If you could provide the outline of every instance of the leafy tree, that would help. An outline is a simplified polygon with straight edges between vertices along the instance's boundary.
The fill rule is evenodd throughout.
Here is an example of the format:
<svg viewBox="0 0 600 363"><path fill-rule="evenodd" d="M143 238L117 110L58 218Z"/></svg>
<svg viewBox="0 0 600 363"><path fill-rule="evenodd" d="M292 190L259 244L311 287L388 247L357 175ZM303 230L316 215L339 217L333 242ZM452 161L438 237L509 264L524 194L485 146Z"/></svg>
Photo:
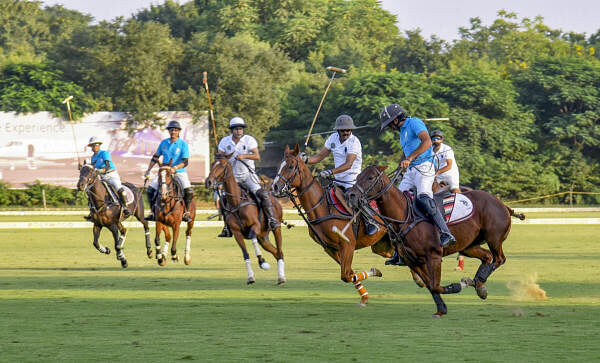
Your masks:
<svg viewBox="0 0 600 363"><path fill-rule="evenodd" d="M2 71L0 79L0 109L8 112L13 111L25 113L33 112L48 111L69 120L66 107L60 102L69 95L73 95L75 100L72 104L72 112L75 119L81 117L83 113L96 110L96 105L93 99L86 94L80 86L62 79L61 71L52 71L47 65L39 64L8 64Z"/></svg>

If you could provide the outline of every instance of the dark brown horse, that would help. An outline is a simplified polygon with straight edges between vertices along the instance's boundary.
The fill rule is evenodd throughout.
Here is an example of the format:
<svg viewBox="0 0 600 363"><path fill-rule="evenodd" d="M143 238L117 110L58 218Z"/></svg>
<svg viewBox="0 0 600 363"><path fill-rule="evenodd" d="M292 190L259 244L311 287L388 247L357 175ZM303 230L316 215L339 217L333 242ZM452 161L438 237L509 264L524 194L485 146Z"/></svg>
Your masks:
<svg viewBox="0 0 600 363"><path fill-rule="evenodd" d="M155 238L156 256L159 266L166 266L169 246L172 243L170 251L172 260L176 262L179 261L176 246L183 216L185 209L185 205L179 184L175 180L172 173L171 165L163 165L159 168L158 177L158 194L153 207L156 220L156 231ZM191 237L196 210L195 198L191 200L189 213L192 221L187 222L186 235L186 246L184 252L184 263L188 266L191 262ZM160 238L161 232L164 232L165 238L165 243L161 250L161 243ZM169 232L169 227L171 228L173 235Z"/></svg>
<svg viewBox="0 0 600 363"><path fill-rule="evenodd" d="M105 186L100 180L100 176L92 164L88 164L84 163L80 170L79 180L77 184L78 190L85 192L90 203L92 217L94 238L93 244L96 249L102 253L110 254L110 248L101 245L98 241L101 229L106 226L112 233L115 243L115 247L117 259L121 262L122 267L126 268L128 265L123 249L126 238L127 230L121 222L126 219L121 212L121 208L118 202L118 196L109 194ZM135 186L129 183L123 183L123 185L130 189L134 198L132 202L126 206L131 214L133 215L142 223L144 228L147 252L148 257L152 258L152 250L150 242L150 233L148 223L144 219L144 211L143 200L139 191Z"/></svg>
<svg viewBox="0 0 600 363"><path fill-rule="evenodd" d="M398 251L410 268L416 283L422 287L423 283L430 290L438 310L434 315L438 317L447 313L447 308L440 295L460 292L463 288L474 285L479 297L483 299L487 297L486 282L491 273L505 263L506 259L502 247L503 241L507 238L511 225L511 215L523 219L525 215L517 214L494 196L480 190L471 190L461 193L470 199L473 204L474 213L471 217L448 227L458 242L444 249L440 246L437 228L425 218L420 220L415 215L413 205L406 195L398 190L384 171L386 167L376 166L368 166L357 178L357 182L347 193L349 203L355 208L370 200L376 200L383 218L398 246ZM466 256L481 259L481 264L473 280L464 277L460 282L441 287L441 257L459 252ZM489 250L482 248L483 243L488 244Z"/></svg>
<svg viewBox="0 0 600 363"><path fill-rule="evenodd" d="M278 269L278 275L277 284L281 284L286 282L283 257L281 227L277 227L272 231L276 242L276 249L269 240L269 229L267 217L259 208L256 202L239 186L234 177L232 164L228 161L230 156L222 153L217 153L209 175L205 182L207 188L217 188L223 184L226 200L224 206L225 220L232 232L234 237L242 252L248 275L247 284L255 283L255 277L251 265L250 258L245 245L244 238L252 240L260 268L269 270L270 266L264 259L258 244L273 255L277 261ZM270 194L274 216L280 223L284 223L282 218L283 214L280 203Z"/></svg>
<svg viewBox="0 0 600 363"><path fill-rule="evenodd" d="M360 217L356 237L352 230L344 234L349 241L348 242L333 229L345 231L344 227L349 223L352 217L339 211L329 203L324 189L316 180L304 162L298 157L299 151L298 144L293 151L286 145L284 157L272 186L273 191L276 196L288 196L295 205L308 224L310 237L322 246L327 254L333 258L341 267L341 279L345 282L352 282L361 297L359 305L364 306L368 303L368 293L361 281L370 276L382 277L381 272L375 268L363 272L355 273L352 268L354 250L370 246L373 252L385 257L391 257L393 249L387 236L385 228L370 236L366 234L364 224ZM296 201L299 200L300 207Z"/></svg>

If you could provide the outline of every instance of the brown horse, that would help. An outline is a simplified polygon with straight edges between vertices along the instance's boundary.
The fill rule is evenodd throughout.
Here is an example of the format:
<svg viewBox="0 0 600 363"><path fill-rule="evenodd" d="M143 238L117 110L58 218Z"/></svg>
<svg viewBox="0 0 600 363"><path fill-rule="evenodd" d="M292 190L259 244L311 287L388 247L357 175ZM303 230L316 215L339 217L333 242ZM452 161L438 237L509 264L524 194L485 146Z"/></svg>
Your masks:
<svg viewBox="0 0 600 363"><path fill-rule="evenodd" d="M172 175L172 170L170 165L163 165L159 168L158 177L158 196L153 207L156 220L156 233L155 238L156 256L159 266L166 266L169 247L172 241L171 252L171 259L176 262L179 261L176 248L179 233L183 215L185 211L185 204L180 190L181 188ZM184 263L188 266L191 262L191 236L196 210L195 198L191 200L189 213L192 221L187 222L186 237L186 246L184 252ZM164 231L165 239L165 243L161 249L160 235ZM172 240L169 226L173 233Z"/></svg>
<svg viewBox="0 0 600 363"><path fill-rule="evenodd" d="M124 243L126 239L127 229L123 226L121 222L126 219L121 212L121 208L118 202L118 196L113 197L108 192L105 185L100 180L100 176L97 170L91 164L84 163L80 170L80 174L77 186L78 190L85 192L90 202L90 206L92 213L93 230L94 238L93 244L96 249L102 253L110 254L110 248L101 245L98 241L101 229L106 226L112 233L115 243L116 256L124 269L128 266L127 260L123 251ZM150 242L150 233L148 223L144 219L144 211L143 200L140 193L136 187L129 183L122 183L132 191L134 198L133 202L126 206L131 214L133 214L143 225L145 234L147 253L148 257L152 258L152 250Z"/></svg>
<svg viewBox="0 0 600 363"><path fill-rule="evenodd" d="M398 190L384 172L385 167L377 166L368 166L357 178L357 182L347 193L349 203L354 207L358 207L370 200L375 200L381 211L381 215L397 244L398 253L403 257L413 273L413 277L419 286L426 285L433 297L437 310L434 316L439 317L447 313L447 308L440 295L460 292L463 288L474 285L481 300L487 297L486 282L491 273L505 263L506 259L502 247L503 241L507 238L511 225L511 215L524 220L524 215L515 213L494 196L480 190L470 190L462 193L473 202L474 212L471 217L448 227L458 242L443 249L440 246L437 228L426 219L415 216L413 205L406 195ZM454 283L444 287L440 286L442 257L458 252L466 256L481 259L481 264L473 280L464 277L460 283ZM482 248L482 243L487 243L489 250Z"/></svg>
<svg viewBox="0 0 600 363"><path fill-rule="evenodd" d="M277 227L273 231L276 243L276 249L269 240L269 229L267 217L261 212L256 202L239 186L234 177L232 165L229 161L230 154L215 153L215 159L208 177L205 182L207 188L217 188L222 184L226 198L224 209L225 220L232 232L242 252L248 275L247 284L255 283L255 277L251 265L250 258L245 245L244 238L252 240L260 268L269 270L270 266L264 259L258 244L273 255L277 261L278 269L278 275L277 284L281 284L286 282L283 257L281 227ZM280 223L284 223L282 218L283 214L280 203L270 194L274 216Z"/></svg>
<svg viewBox="0 0 600 363"><path fill-rule="evenodd" d="M359 306L365 306L368 301L368 293L361 281L370 276L382 277L381 272L375 268L357 273L352 270L353 255L355 250L370 246L373 252L385 257L391 257L393 249L387 236L386 229L382 228L376 233L370 236L366 234L364 225L360 217L356 237L354 233L345 233L348 242L333 229L346 231L342 228L349 223L352 217L339 211L329 203L326 192L313 176L306 164L298 157L299 151L298 144L293 151L286 145L284 157L272 186L273 191L276 196L288 196L308 224L310 237L322 246L327 254L333 258L341 267L341 279L345 282L352 282L361 297ZM296 201L299 200L300 207Z"/></svg>

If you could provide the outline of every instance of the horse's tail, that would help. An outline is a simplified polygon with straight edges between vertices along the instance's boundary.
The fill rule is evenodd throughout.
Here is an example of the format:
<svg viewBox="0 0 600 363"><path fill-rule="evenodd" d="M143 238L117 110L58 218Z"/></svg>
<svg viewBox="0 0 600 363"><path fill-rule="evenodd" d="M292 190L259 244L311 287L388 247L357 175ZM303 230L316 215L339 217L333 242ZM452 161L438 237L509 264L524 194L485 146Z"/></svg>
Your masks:
<svg viewBox="0 0 600 363"><path fill-rule="evenodd" d="M290 229L296 226L292 224L290 224L284 220L282 220L281 223L285 225L286 225L287 228Z"/></svg>
<svg viewBox="0 0 600 363"><path fill-rule="evenodd" d="M515 211L509 207L505 205L510 215L511 216L515 217L521 220L525 220L526 217L525 214L521 213L515 213Z"/></svg>

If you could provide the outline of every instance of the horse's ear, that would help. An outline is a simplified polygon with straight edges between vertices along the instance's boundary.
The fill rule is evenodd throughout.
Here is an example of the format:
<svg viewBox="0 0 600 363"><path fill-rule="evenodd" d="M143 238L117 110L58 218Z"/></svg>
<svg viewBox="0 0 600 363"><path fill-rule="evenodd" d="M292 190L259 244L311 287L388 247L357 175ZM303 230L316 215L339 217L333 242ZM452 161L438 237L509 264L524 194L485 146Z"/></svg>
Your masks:
<svg viewBox="0 0 600 363"><path fill-rule="evenodd" d="M172 167L173 161L173 159L171 159L168 165L171 167Z"/></svg>
<svg viewBox="0 0 600 363"><path fill-rule="evenodd" d="M298 155L300 151L299 145L300 144L296 143L293 154L294 156Z"/></svg>
<svg viewBox="0 0 600 363"><path fill-rule="evenodd" d="M378 170L382 172L386 170L387 169L387 165L383 166L382 165L378 165L376 166Z"/></svg>
<svg viewBox="0 0 600 363"><path fill-rule="evenodd" d="M287 143L284 151L284 154L287 154L285 155L289 154L291 149L290 149L288 144Z"/></svg>
<svg viewBox="0 0 600 363"><path fill-rule="evenodd" d="M78 170L81 170L83 166L81 166L83 165L79 163L78 166Z"/></svg>

